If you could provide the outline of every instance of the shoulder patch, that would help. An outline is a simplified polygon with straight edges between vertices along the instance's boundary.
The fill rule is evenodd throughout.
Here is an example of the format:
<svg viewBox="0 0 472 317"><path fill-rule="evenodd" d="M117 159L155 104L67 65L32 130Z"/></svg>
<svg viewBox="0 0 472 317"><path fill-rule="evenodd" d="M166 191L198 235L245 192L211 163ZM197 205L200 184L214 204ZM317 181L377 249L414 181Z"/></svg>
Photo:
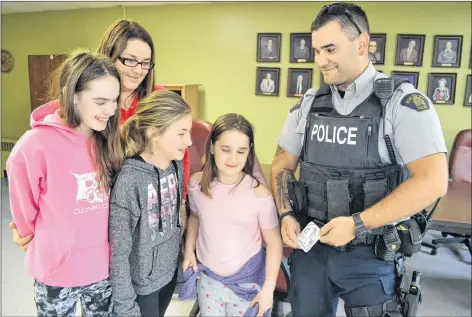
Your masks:
<svg viewBox="0 0 472 317"><path fill-rule="evenodd" d="M290 109L290 113L298 109L300 109L301 105L303 101L304 97L300 98L296 104Z"/></svg>
<svg viewBox="0 0 472 317"><path fill-rule="evenodd" d="M400 102L402 106L405 106L417 111L422 111L427 110L430 108L428 100L421 94L419 93L410 93L402 98L401 102Z"/></svg>

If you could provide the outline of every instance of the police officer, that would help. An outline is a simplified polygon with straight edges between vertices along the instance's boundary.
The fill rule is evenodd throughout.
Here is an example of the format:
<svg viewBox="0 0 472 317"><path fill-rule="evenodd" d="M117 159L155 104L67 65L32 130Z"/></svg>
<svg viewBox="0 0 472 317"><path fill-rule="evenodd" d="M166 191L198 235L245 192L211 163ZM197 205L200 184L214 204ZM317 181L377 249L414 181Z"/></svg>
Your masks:
<svg viewBox="0 0 472 317"><path fill-rule="evenodd" d="M289 295L294 316L335 316L338 298L343 299L347 316L379 316L387 309L382 304L393 300L395 291L395 265L393 260L381 259L374 252L376 238L385 226L409 217L424 209L446 193L448 180L446 146L437 114L430 100L407 82L400 84L382 106L381 100L374 92L374 82L387 76L376 71L369 59L369 24L365 13L359 6L346 3L336 3L322 8L311 27L315 61L322 73L326 85L307 91L301 101L291 108L278 141L279 146L272 164L271 181L281 220L281 232L285 244L296 249L291 257L291 280ZM300 182L307 190L307 207L302 215L294 214L287 192L287 180L300 163ZM298 248L297 235L310 220L321 226L321 240L306 253ZM403 175L406 170L411 175Z"/></svg>

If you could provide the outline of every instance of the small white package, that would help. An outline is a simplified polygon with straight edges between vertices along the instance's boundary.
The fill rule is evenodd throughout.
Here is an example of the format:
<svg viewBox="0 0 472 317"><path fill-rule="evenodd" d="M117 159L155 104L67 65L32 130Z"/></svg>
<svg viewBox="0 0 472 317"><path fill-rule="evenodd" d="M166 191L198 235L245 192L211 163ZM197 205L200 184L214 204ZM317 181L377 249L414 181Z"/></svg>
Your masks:
<svg viewBox="0 0 472 317"><path fill-rule="evenodd" d="M311 222L307 224L307 225L299 235L298 238L298 242L299 246L303 249L305 253L309 251L313 246L313 245L317 243L320 238L320 228L313 222Z"/></svg>

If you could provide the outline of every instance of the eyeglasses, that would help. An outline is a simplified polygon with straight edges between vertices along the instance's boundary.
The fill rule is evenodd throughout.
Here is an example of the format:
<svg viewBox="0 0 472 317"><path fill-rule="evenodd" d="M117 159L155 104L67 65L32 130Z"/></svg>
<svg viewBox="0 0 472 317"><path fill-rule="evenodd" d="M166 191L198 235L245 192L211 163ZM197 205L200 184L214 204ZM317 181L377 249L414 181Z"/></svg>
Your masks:
<svg viewBox="0 0 472 317"><path fill-rule="evenodd" d="M119 59L123 65L130 67L135 67L140 64L142 69L147 70L152 70L155 64L154 63L149 61L139 62L137 60L128 58L118 57L118 61Z"/></svg>
<svg viewBox="0 0 472 317"><path fill-rule="evenodd" d="M351 23L355 26L359 33L359 35L362 33L359 26L358 26L349 10L344 6L341 4L331 4L333 5L328 5L323 7L322 9L327 9L327 13L329 14L336 15L343 15L347 16Z"/></svg>

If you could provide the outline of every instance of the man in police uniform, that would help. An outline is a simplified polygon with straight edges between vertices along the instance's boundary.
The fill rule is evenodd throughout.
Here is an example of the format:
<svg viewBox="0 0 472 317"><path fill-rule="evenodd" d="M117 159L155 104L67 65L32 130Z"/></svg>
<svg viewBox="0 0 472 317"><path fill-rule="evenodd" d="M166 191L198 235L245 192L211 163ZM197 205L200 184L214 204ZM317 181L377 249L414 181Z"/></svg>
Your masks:
<svg viewBox="0 0 472 317"><path fill-rule="evenodd" d="M290 110L278 142L279 146L272 164L271 181L281 220L281 232L285 244L296 249L291 257L291 281L289 296L294 316L335 316L338 298L343 298L347 316L381 316L387 305L380 305L395 299L395 265L393 260L381 260L374 255L373 230L406 219L422 210L446 193L448 180L446 148L439 120L431 101L409 83L401 83L387 101L383 116L380 100L373 93L375 80L387 76L376 71L369 59L369 25L364 11L356 5L342 3L323 7L312 25L312 44L315 51L315 62L320 69L327 85L308 90L302 99ZM292 204L287 193L287 180L300 163L300 181L307 189L307 202L306 214L298 215L292 211ZM310 220L321 226L321 240L306 253L299 248L296 237ZM403 178L404 166L411 176ZM392 141L388 147L386 139Z"/></svg>

